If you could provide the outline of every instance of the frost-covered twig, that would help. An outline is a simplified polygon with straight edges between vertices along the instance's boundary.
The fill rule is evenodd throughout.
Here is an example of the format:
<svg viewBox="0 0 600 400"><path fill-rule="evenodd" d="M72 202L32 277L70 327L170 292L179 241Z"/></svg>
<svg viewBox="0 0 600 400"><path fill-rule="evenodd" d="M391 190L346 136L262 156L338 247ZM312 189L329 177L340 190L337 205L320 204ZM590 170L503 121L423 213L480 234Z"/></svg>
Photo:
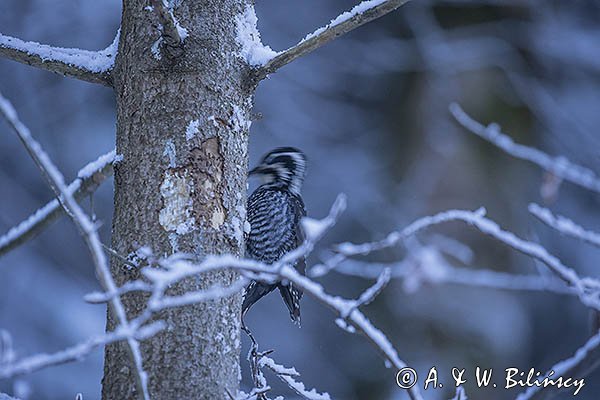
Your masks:
<svg viewBox="0 0 600 400"><path fill-rule="evenodd" d="M163 0L150 0L153 10L159 19L162 42L167 54L171 58L175 58L180 56L184 53L183 46L183 42L187 35L187 30L180 26L172 11Z"/></svg>
<svg viewBox="0 0 600 400"><path fill-rule="evenodd" d="M350 10L340 15L334 19L327 25L318 29L290 48L277 54L263 66L256 70L256 76L257 80L261 80L271 73L302 56L308 54L332 40L353 30L369 22L385 15L395 10L410 0L367 0L362 2Z"/></svg>
<svg viewBox="0 0 600 400"><path fill-rule="evenodd" d="M32 136L28 128L20 121L16 112L12 105L0 93L0 112L7 120L50 185L82 235L90 251L96 270L96 275L107 294L116 292L117 288L114 282L95 226L76 201L66 186L63 176L40 145ZM147 376L142 366L142 359L138 341L132 337L128 337L127 342L134 368L139 395L145 400L150 400L147 386ZM126 313L123 304L118 296L113 296L109 303L120 329L130 331Z"/></svg>
<svg viewBox="0 0 600 400"><path fill-rule="evenodd" d="M426 216L415 221L400 231L395 231L389 234L383 239L379 241L359 244L354 244L347 242L339 244L335 247L336 255L328 260L323 264L317 265L315 270L310 272L311 276L319 276L324 274L328 271L335 268L349 257L359 255L366 255L378 250L395 246L400 243L405 239L433 225L456 220L473 220L478 217L485 215L485 209L481 208L475 212L462 210L450 210L439 213L432 216Z"/></svg>
<svg viewBox="0 0 600 400"><path fill-rule="evenodd" d="M575 290L567 286L562 280L531 274L526 275L501 272L488 269L456 267L447 262L437 254L437 249L427 246L416 254L412 254L404 260L397 262L383 264L353 260L348 260L336 267L335 271L342 274L369 279L374 279L386 269L390 269L392 279L403 279L407 287L406 281L411 281L410 286L414 289L416 285L424 284L439 285L443 284L463 286L477 288L485 288L501 290L547 292L566 295L576 295Z"/></svg>
<svg viewBox="0 0 600 400"><path fill-rule="evenodd" d="M96 349L107 344L132 338L136 340L142 340L152 336L164 328L164 323L159 321L140 328L138 330L132 331L129 327L125 328L121 326L114 331L95 337L91 338L84 342L61 351L51 354L38 354L5 364L0 363L0 379L9 379L21 375L28 374L47 367L63 364L75 360L80 360Z"/></svg>
<svg viewBox="0 0 600 400"><path fill-rule="evenodd" d="M391 269L385 268L382 272L378 277L376 283L362 293L356 302L356 307L358 307L369 304L380 294L390 281L391 277Z"/></svg>
<svg viewBox="0 0 600 400"><path fill-rule="evenodd" d="M0 256L17 247L35 237L63 214L64 210L57 199L53 199L26 219L14 227L10 229L7 233L0 237ZM78 201L91 194L109 177L113 175L113 163L118 160L114 150L101 156L96 160L88 164L79 171L76 179L70 183L67 187L68 192Z"/></svg>
<svg viewBox="0 0 600 400"><path fill-rule="evenodd" d="M389 363L399 370L407 366L400 358L396 350L386 336L369 321L356 306L356 301L345 299L326 293L323 287L310 279L301 275L292 266L286 265L279 271L279 277L293 283L297 287L303 290L304 293L309 295L322 304L330 308L341 318L348 322L346 323L353 327L353 331L360 333L372 344ZM422 395L416 386L408 390L408 394L412 400L422 400Z"/></svg>
<svg viewBox="0 0 600 400"><path fill-rule="evenodd" d="M534 203L531 203L528 208L531 213L541 221L563 234L586 242L594 245L600 247L600 234L586 229L577 224L568 218L558 215L555 216L549 209L542 207Z"/></svg>
<svg viewBox="0 0 600 400"><path fill-rule="evenodd" d="M473 133L490 142L514 157L532 162L537 165L556 176L575 184L595 192L600 193L600 178L591 170L573 163L561 156L553 157L537 149L515 143L511 138L501 132L500 127L494 123L484 126L466 114L458 104L452 103L449 108L453 116L464 128Z"/></svg>
<svg viewBox="0 0 600 400"><path fill-rule="evenodd" d="M97 83L108 86L112 85L111 72L117 52L119 37L118 32L113 42L106 49L98 51L91 51L73 48L66 48L54 47L34 42L27 42L20 39L0 34L0 55L12 60L60 74L93 83Z"/></svg>
<svg viewBox="0 0 600 400"><path fill-rule="evenodd" d="M164 292L160 297L155 300L151 300L148 304L149 309L153 312L157 312L164 309L184 306L199 303L224 297L228 297L236 293L239 293L249 282L248 280L242 277L233 282L231 285L224 287L216 285L207 289L189 292L179 296L164 296Z"/></svg>
<svg viewBox="0 0 600 400"><path fill-rule="evenodd" d="M297 381L295 378L299 377L300 375L295 368L288 368L276 363L274 360L266 355L263 355L258 361L258 367L266 367L276 374L280 379L299 395L304 398L310 400L331 400L329 393L320 393L315 390L317 389L306 390L305 385L301 382Z"/></svg>
<svg viewBox="0 0 600 400"><path fill-rule="evenodd" d="M600 331L588 340L583 346L576 350L575 354L571 357L555 364L549 370L544 376L555 380L562 376L564 379L575 376L580 380L599 364L598 357L600 354ZM526 400L534 398L543 390L548 391L548 388L532 386L517 396L516 400ZM538 380L544 379L539 376ZM549 374L551 370L553 373ZM582 369L579 371L575 370Z"/></svg>
<svg viewBox="0 0 600 400"><path fill-rule="evenodd" d="M346 299L328 294L321 285L302 275L297 271L292 266L297 259L304 257L314 248L315 242L321 238L328 228L332 227L345 205L345 196L338 196L327 217L321 220L309 219L304 220L303 225L307 239L300 247L284 256L280 261L272 265L268 265L254 260L239 259L231 255L209 256L197 264L184 255L175 255L159 262L162 268L153 268L147 267L142 269L142 274L151 281L154 288L149 304L155 301L159 304L162 294L171 285L186 278L218 269L235 269L244 277L248 274L252 274L253 279L260 277L271 281L275 280L291 282L305 293L332 310L350 326L354 332L362 333L392 366L400 370L407 365L400 359L395 349L383 333L371 324L358 308L356 300ZM385 274L374 288L358 298L363 299L371 299L373 293L379 293L378 289L386 280ZM423 399L417 386L408 391L410 398L416 400ZM151 317L151 306L132 322L145 321ZM224 288L216 288L210 295L222 296L226 293ZM106 298L113 297L117 290L106 294Z"/></svg>
<svg viewBox="0 0 600 400"><path fill-rule="evenodd" d="M600 281L588 278L580 278L576 272L562 263L558 258L551 254L539 244L521 239L512 233L501 229L497 223L484 217L486 210L482 208L474 212L462 210L449 210L435 215L422 218L414 222L401 231L392 232L381 241L359 244L344 243L337 246L338 255L334 259L334 263L328 264L328 268L333 268L349 256L369 254L373 251L394 246L406 238L427 227L451 221L462 221L476 228L483 233L490 236L499 241L520 252L544 263L560 278L573 288L583 303L588 306L600 310L600 302L598 298L600 286Z"/></svg>
<svg viewBox="0 0 600 400"><path fill-rule="evenodd" d="M534 291L549 292L559 294L576 295L575 290L566 286L563 282L556 279L549 279L545 277L533 274L523 275L500 272L487 269L471 269L447 266L443 277L435 283L442 283L474 287L486 288L502 290L525 291Z"/></svg>

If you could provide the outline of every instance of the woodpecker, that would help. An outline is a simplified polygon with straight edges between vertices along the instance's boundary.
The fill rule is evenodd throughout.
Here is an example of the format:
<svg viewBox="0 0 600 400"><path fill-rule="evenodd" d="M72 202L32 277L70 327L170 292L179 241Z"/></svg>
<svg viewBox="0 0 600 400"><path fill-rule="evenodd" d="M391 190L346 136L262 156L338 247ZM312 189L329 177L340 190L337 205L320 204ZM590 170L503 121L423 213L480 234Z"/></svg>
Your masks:
<svg viewBox="0 0 600 400"><path fill-rule="evenodd" d="M305 177L306 157L300 150L290 147L281 147L273 150L264 156L260 164L249 172L249 176L259 176L263 183L248 197L247 218L250 225L250 231L246 239L246 257L268 264L272 264L280 260L282 256L301 245L305 239L299 221L307 214L301 194L301 188ZM300 325L300 300L303 294L301 289L296 287L290 282L267 283L252 281L245 290L242 312L242 319L253 304L277 287L294 323ZM295 268L301 275L305 273L305 258L296 261Z"/></svg>

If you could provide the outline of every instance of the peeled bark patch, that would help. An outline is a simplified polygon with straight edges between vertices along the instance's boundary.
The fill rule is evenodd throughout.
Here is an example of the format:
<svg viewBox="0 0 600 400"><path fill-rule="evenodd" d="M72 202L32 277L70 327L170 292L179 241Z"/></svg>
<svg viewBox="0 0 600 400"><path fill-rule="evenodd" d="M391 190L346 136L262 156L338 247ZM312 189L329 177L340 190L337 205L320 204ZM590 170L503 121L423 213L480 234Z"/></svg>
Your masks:
<svg viewBox="0 0 600 400"><path fill-rule="evenodd" d="M217 230L222 226L226 219L226 212L222 202L223 184L222 180L223 174L223 157L220 151L219 139L215 137L204 140L199 147L193 148L190 153L190 157L189 170L195 184L193 210L199 225L205 229L210 229Z"/></svg>
<svg viewBox="0 0 600 400"><path fill-rule="evenodd" d="M186 169L180 170L169 168L166 172L162 183L160 189L161 196L163 197L164 205L159 214L159 221L162 227L167 231L176 233L180 235L188 233L195 229L195 219L193 215L192 196L194 189L193 181Z"/></svg>

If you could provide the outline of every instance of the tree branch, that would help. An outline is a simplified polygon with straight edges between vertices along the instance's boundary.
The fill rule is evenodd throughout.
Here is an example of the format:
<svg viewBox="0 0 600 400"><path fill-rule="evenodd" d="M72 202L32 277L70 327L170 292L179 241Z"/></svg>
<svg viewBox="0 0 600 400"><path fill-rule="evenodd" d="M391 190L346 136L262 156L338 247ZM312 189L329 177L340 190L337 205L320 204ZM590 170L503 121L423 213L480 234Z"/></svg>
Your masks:
<svg viewBox="0 0 600 400"><path fill-rule="evenodd" d="M513 157L529 161L537 165L556 176L575 184L600 194L600 180L592 170L573 163L564 157L553 157L537 149L515 143L511 138L501 132L499 125L494 123L490 124L486 127L473 119L467 114L462 109L458 104L454 103L450 105L450 111L459 124L468 130L495 145Z"/></svg>
<svg viewBox="0 0 600 400"><path fill-rule="evenodd" d="M4 235L0 237L0 256L1 256L31 239L35 237L62 215L65 211L57 199L53 199L26 219L11 229ZM113 162L118 161L114 150L113 150L87 165L80 170L76 179L70 183L67 187L68 192L78 201L91 194L108 178L113 175Z"/></svg>
<svg viewBox="0 0 600 400"><path fill-rule="evenodd" d="M112 86L111 72L117 52L119 33L118 33L110 46L100 51L90 51L79 49L54 47L34 42L27 42L20 39L0 34L0 55L8 59L74 78L93 83L97 83L107 86Z"/></svg>
<svg viewBox="0 0 600 400"><path fill-rule="evenodd" d="M561 279L574 289L582 303L589 307L600 310L600 301L599 297L600 281L588 278L582 278L571 268L563 264L558 258L551 254L543 247L538 244L520 238L508 231L503 230L496 222L485 217L485 209L482 208L474 212L462 210L450 210L431 216L427 216L415 221L402 230L393 232L380 241L360 244L344 243L337 246L338 254L327 264L327 268L332 269L351 256L368 254L374 251L395 246L408 237L430 226L452 221L461 221L476 228L483 233L534 259L541 261Z"/></svg>
<svg viewBox="0 0 600 400"><path fill-rule="evenodd" d="M390 269L392 273L391 279L399 279L411 282L411 288L422 284L439 285L443 284L488 289L519 291L544 292L566 295L577 295L574 289L565 285L563 281L556 279L550 279L536 274L515 274L480 268L466 268L456 267L441 260L432 259L435 255L424 255L417 258L410 257L396 263L375 263L349 260L336 267L335 271L341 274L368 279L374 279L386 269ZM426 248L428 252L435 251L435 249ZM430 265L433 261L437 265ZM444 262L442 265L437 262Z"/></svg>
<svg viewBox="0 0 600 400"><path fill-rule="evenodd" d="M187 30L181 27L178 23L173 13L164 2L164 0L150 0L153 10L156 14L159 20L160 24L161 37L163 42L163 46L166 50L167 54L170 58L175 58L181 56L183 53L183 42L187 34Z"/></svg>
<svg viewBox="0 0 600 400"><path fill-rule="evenodd" d="M320 393L316 391L316 389L307 390L302 382L295 379L300 376L300 375L295 368L288 368L282 365L278 364L271 358L266 355L262 355L258 360L258 367L266 367L272 371L280 379L300 396L309 400L332 400L328 393Z"/></svg>
<svg viewBox="0 0 600 400"><path fill-rule="evenodd" d="M327 25L318 29L312 33L307 35L304 39L292 47L279 53L260 68L256 69L255 76L257 81L264 79L267 75L272 73L289 63L313 51L334 39L347 33L367 23L385 15L395 10L410 0L368 0L362 2L349 11L345 12L334 19Z"/></svg>
<svg viewBox="0 0 600 400"><path fill-rule="evenodd" d="M90 251L96 270L97 277L104 290L109 293L115 293L117 289L109 269L95 225L84 212L72 196L64 182L64 178L40 145L32 136L28 128L20 121L16 112L10 103L0 93L0 112L5 117L48 182L55 192L59 200L81 233ZM129 336L126 340L134 368L139 395L145 400L150 400L147 386L147 376L142 366L142 359L138 341L133 336ZM110 300L109 305L117 320L121 329L131 331L129 322L123 305L119 296L113 296Z"/></svg>
<svg viewBox="0 0 600 400"><path fill-rule="evenodd" d="M332 227L345 205L345 196L338 196L327 217L321 220L306 218L302 224L307 238L303 245L288 253L280 260L272 265L268 265L255 260L239 259L231 255L212 256L205 257L200 263L195 263L188 257L176 254L158 262L162 268L148 267L142 269L142 274L151 282L154 289L147 308L132 322L133 326L146 321L152 316L152 304L163 304L162 298L167 288L174 283L184 279L218 269L236 269L245 279L251 272L253 279L262 278L271 281L275 276L276 280L291 282L298 288L332 310L352 327L354 332L361 333L378 350L385 360L399 370L407 366L400 358L396 350L386 336L369 321L357 307L362 305L355 300L346 299L328 294L322 286L297 272L292 266L296 260L306 255L314 248L315 242L321 238L327 230ZM228 288L216 287L203 292L211 294L213 299L229 295L239 288L240 279ZM388 274L384 274L375 286L367 290L359 299L370 300L386 282ZM118 289L109 293L92 295L94 299L105 299L115 297L128 291ZM422 395L416 386L407 391L412 400L423 400ZM185 293L173 306L189 304L185 299ZM210 296L200 294L196 295L192 292L191 296L196 296L202 301L210 300ZM131 292L140 288L131 287Z"/></svg>
<svg viewBox="0 0 600 400"><path fill-rule="evenodd" d="M130 337L132 337L139 341L154 335L164 328L164 323L158 321L132 332L119 327L114 332L110 332L99 336L90 338L84 342L52 354L38 354L9 363L0 365L0 379L9 379L17 376L31 373L47 367L58 365L81 359L100 347L114 342L126 340Z"/></svg>
<svg viewBox="0 0 600 400"><path fill-rule="evenodd" d="M555 216L549 209L540 206L534 203L531 203L528 208L530 213L547 225L556 230L560 233L583 241L596 246L600 247L600 234L586 229L580 226L571 220L560 215Z"/></svg>

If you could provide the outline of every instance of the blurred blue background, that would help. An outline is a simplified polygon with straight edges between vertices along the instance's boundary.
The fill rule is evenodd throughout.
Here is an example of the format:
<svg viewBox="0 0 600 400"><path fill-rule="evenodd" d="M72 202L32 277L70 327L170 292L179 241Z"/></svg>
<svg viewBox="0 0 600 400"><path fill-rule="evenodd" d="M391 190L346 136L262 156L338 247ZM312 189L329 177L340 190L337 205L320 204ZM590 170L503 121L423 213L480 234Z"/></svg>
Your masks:
<svg viewBox="0 0 600 400"><path fill-rule="evenodd" d="M304 149L310 160L304 195L310 216L323 217L338 193L347 193L350 205L335 228L323 241L309 262L318 263L333 242L376 240L422 216L451 208L474 209L485 205L489 216L520 236L540 243L583 275L598 276L598 249L557 234L536 221L527 211L528 202L540 202L592 229L600 230L599 196L569 184L562 184L555 196L540 196L545 173L524 161L516 160L456 125L447 109L454 100L484 124L495 121L518 142L558 154L600 172L600 56L600 3L593 1L492 0L472 1L424 1L418 0L339 39L284 68L261 83L256 95L255 112L260 115L251 127L251 165L273 146L290 145ZM575 298L542 292L530 293L396 280L364 311L394 342L402 358L424 376L431 366L436 365L447 388L425 392L426 399L450 398L450 367L519 368L544 370L570 355L591 335L588 311ZM0 258L0 328L10 332L17 356L56 351L104 331L105 308L84 303L82 295L98 288L87 251L74 226L64 217L34 240ZM333 315L306 296L303 301L303 326L292 326L278 296L270 296L253 308L248 319L263 349L272 347L276 361L299 370L305 383L340 399L403 399L407 397L395 384L395 374L361 337L343 332L333 322ZM111 89L73 80L0 58L0 88L69 180L83 165L115 147L115 105ZM0 4L0 33L58 46L101 50L111 43L120 22L120 3L116 0L3 0ZM53 197L8 124L0 121L0 234L6 231ZM260 0L256 6L263 42L280 51L355 4L350 1ZM40 371L14 381L0 381L0 390L27 399L71 399L80 391L86 399L99 399L103 352L98 351L86 360ZM447 239L457 239L472 250L472 260L444 254L454 265L515 273L538 273L543 267L458 222L420 233L417 245L470 251ZM356 297L371 281L334 272L320 279L330 292ZM94 209L102 223L102 239L109 243L113 182L105 183L94 196ZM465 386L473 399L513 399L518 390L478 390L471 384ZM578 399L598 399L600 372L588 376ZM373 255L373 260L390 262L410 256L403 246ZM248 364L243 360L243 389L249 390ZM274 393L291 394L271 376ZM571 391L558 398L571 398Z"/></svg>

